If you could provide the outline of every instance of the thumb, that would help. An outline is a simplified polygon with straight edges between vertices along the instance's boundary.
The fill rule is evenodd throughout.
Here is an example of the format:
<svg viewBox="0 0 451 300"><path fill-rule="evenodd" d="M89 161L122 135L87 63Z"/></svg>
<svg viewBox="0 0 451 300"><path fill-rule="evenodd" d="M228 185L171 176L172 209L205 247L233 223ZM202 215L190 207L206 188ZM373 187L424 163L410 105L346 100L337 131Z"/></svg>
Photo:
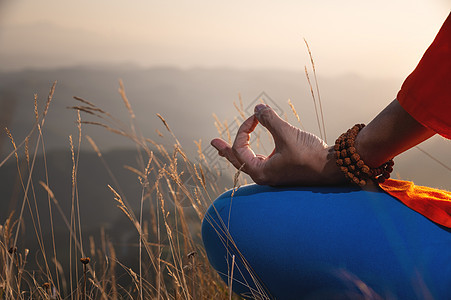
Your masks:
<svg viewBox="0 0 451 300"><path fill-rule="evenodd" d="M272 135L275 141L283 139L286 135L288 130L292 128L292 126L284 120L280 118L278 114L268 105L264 104L258 104L254 110L255 115L258 121L266 128L267 128Z"/></svg>

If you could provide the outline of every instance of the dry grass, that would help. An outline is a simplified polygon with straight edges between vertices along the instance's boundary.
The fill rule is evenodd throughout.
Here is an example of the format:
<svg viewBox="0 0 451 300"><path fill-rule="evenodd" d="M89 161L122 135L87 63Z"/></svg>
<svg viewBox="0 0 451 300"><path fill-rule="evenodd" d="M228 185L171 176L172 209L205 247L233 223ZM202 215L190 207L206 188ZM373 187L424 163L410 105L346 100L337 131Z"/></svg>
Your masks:
<svg viewBox="0 0 451 300"><path fill-rule="evenodd" d="M35 98L35 124L24 141L18 144L14 141L13 134L8 133L14 149L0 165L4 165L7 160L15 158L22 186L23 197L18 214L12 214L0 227L0 299L198 299L237 299L209 264L203 247L199 242L200 238L199 225L214 197L223 191L219 189L214 180L209 179L210 168L201 148L201 141L196 142L201 163L194 163L188 158L179 142L163 117L158 114L173 143L173 147L170 151L162 145L142 136L135 124L135 115L121 81L119 93L129 114L129 122L123 122L95 104L79 97L74 98L79 104L72 107L77 113L78 137L69 136L72 165L71 210L69 216L65 215L51 188L46 165L45 177L36 184L32 177L38 150L43 150L45 163L45 145L42 133L45 126L45 118L49 112L56 84L52 86L43 112L38 111L37 95ZM80 147L83 137L88 141L110 175L111 205L115 203L133 225L136 231L139 250L139 265L137 269L132 269L117 259L115 249L102 228L99 241L89 236L89 245L83 244L84 236L82 229L78 191L78 167L80 156ZM103 158L101 151L92 138L83 136L82 127L87 125L101 127L134 142L140 167L125 166L128 170L138 177L141 188L140 211L134 211L110 167ZM25 208L29 209L33 224L33 232L41 249L32 249L35 259L40 262L38 270L27 268L30 250L17 248L18 240L23 229L23 216ZM35 192L38 188L46 190L51 225L52 249L46 249L40 218L36 202L44 199L37 199ZM57 214L63 219L68 231L69 255L69 270L63 270L60 260L63 255L57 251L60 241L55 240L53 220ZM132 283L124 287L118 283L118 274L126 273ZM187 208L194 212L197 231L193 232L189 225L193 222L186 214ZM150 222L145 221L144 203L151 204ZM192 178L189 188L184 181L187 175ZM82 115L97 118L93 120L82 121ZM236 108L242 111L242 101ZM225 126L217 120L217 126ZM159 137L164 134L158 131ZM235 179L237 185L241 184Z"/></svg>

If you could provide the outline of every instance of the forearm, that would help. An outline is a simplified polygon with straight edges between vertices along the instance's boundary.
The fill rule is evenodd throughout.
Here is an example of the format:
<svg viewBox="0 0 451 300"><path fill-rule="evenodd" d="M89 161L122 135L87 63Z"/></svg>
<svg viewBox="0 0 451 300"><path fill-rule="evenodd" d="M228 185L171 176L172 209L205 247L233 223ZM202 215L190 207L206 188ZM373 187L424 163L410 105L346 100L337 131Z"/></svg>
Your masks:
<svg viewBox="0 0 451 300"><path fill-rule="evenodd" d="M433 136L435 132L419 123L403 109L397 100L394 100L366 126L359 133L355 141L355 148L365 163L371 167L377 167L390 159Z"/></svg>

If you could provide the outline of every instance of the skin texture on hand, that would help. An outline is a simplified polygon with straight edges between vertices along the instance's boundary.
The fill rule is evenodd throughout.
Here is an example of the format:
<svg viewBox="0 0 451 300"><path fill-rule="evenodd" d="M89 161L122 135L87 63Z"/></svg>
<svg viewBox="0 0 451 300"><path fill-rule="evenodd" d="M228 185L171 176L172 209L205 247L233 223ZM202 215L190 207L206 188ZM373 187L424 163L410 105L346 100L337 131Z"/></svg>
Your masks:
<svg viewBox="0 0 451 300"><path fill-rule="evenodd" d="M321 139L311 133L300 130L281 119L268 105L260 104L255 107L255 113L246 120L240 127L232 146L221 139L214 139L210 142L218 151L220 155L228 159L233 165L249 175L257 184L278 186L287 185L315 185L344 183L344 178L335 164L332 149L325 144ZM275 147L270 156L256 155L249 146L250 135L259 123L268 129L274 140Z"/></svg>
<svg viewBox="0 0 451 300"><path fill-rule="evenodd" d="M333 147L329 147L318 137L310 133L299 129L284 121L268 105L260 104L255 107L255 113L242 123L238 131L233 146L218 138L212 140L211 145L217 149L219 154L227 159L237 168L248 174L257 184L277 186L296 185L326 185L347 184L346 179L336 165ZM398 101L394 100L359 133L355 142L355 147L365 163L371 167L377 167L404 151L433 136L435 132L421 125L402 108ZM259 123L268 129L274 139L275 147L270 156L256 155L249 146L250 135Z"/></svg>

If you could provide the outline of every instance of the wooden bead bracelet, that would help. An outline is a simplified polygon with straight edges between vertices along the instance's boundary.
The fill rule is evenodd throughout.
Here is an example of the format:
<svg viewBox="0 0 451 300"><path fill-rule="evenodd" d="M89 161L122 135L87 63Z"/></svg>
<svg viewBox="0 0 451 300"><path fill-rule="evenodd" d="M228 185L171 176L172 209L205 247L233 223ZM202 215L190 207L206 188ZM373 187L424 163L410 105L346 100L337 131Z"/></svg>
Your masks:
<svg viewBox="0 0 451 300"><path fill-rule="evenodd" d="M335 142L334 148L335 152L336 163L344 174L347 179L356 184L362 187L367 184L368 180L372 180L376 182L381 183L390 177L390 174L393 170L394 161L391 159L377 168L371 168L364 163L354 146L356 137L360 131L365 125L363 124L357 124L339 137Z"/></svg>

